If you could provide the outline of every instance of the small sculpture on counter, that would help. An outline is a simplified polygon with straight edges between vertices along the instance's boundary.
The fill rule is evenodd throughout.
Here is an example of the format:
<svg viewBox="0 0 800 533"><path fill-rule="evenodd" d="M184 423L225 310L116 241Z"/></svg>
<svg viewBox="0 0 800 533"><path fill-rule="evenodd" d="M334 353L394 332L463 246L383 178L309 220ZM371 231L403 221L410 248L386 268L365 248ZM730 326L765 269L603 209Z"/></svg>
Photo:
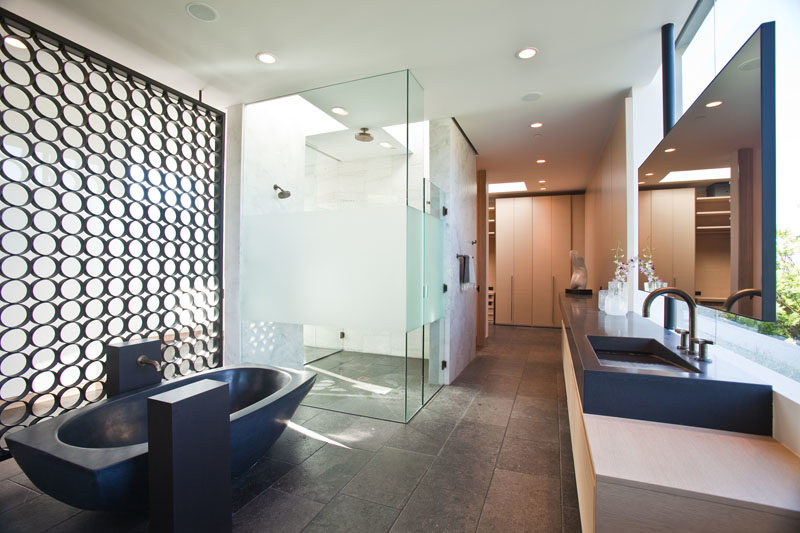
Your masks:
<svg viewBox="0 0 800 533"><path fill-rule="evenodd" d="M578 254L577 250L570 250L570 257L572 265L572 274L570 282L570 289L586 289L588 276L584 258Z"/></svg>

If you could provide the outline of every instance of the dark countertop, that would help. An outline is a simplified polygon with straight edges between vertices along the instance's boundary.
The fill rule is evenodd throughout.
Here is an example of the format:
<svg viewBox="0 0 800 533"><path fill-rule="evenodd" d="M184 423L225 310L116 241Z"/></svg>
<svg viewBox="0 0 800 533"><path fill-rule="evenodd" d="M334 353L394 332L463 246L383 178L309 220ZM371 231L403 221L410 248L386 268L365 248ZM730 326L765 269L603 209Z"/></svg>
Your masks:
<svg viewBox="0 0 800 533"><path fill-rule="evenodd" d="M576 378L584 412L591 413L766 435L772 435L772 387L746 373L724 359L711 353L712 363L699 362L677 351L676 347L680 342L679 335L633 312L623 316L608 315L598 309L596 297L575 297L560 295L560 303ZM599 336L653 338L677 355L700 369L700 373L685 372L675 368L656 369L630 368L601 365L588 339L588 335Z"/></svg>

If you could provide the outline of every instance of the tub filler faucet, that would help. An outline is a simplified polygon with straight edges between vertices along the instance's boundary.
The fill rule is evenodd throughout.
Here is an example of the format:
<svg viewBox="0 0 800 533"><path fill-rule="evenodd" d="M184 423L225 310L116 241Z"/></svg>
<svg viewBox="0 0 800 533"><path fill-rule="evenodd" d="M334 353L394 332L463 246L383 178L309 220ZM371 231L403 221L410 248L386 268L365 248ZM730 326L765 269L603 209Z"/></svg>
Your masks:
<svg viewBox="0 0 800 533"><path fill-rule="evenodd" d="M151 366L157 371L155 372L160 372L160 363L150 358L145 355L141 355L137 358L136 362L139 367Z"/></svg>
<svg viewBox="0 0 800 533"><path fill-rule="evenodd" d="M162 381L161 368L163 364L163 358L161 341L157 339L144 339L106 346L107 379L105 389L109 397L115 396L126 392L156 385ZM143 370L143 367L151 367L156 371Z"/></svg>

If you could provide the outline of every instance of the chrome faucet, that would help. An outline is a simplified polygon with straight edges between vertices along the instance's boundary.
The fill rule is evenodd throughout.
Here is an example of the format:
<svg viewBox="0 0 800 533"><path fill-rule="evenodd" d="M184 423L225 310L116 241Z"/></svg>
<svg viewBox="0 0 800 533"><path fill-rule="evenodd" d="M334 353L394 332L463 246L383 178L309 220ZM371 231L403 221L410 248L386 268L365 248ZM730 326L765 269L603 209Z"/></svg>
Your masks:
<svg viewBox="0 0 800 533"><path fill-rule="evenodd" d="M157 361L151 359L144 355L142 355L137 358L136 362L137 362L138 366L142 367L147 366L152 366L158 373L160 370L160 363Z"/></svg>
<svg viewBox="0 0 800 533"><path fill-rule="evenodd" d="M650 308L654 299L659 296L669 294L673 294L679 297L685 301L689 309L689 334L688 347L685 353L693 355L696 354L695 347L697 343L696 333L697 307L696 303L690 295L681 289L674 287L664 287L650 292L644 301L642 311L642 317L650 317Z"/></svg>
<svg viewBox="0 0 800 533"><path fill-rule="evenodd" d="M735 302L742 298L747 297L761 296L761 290L754 288L746 288L738 291L730 295L723 304L723 308L726 312L730 312L731 309Z"/></svg>

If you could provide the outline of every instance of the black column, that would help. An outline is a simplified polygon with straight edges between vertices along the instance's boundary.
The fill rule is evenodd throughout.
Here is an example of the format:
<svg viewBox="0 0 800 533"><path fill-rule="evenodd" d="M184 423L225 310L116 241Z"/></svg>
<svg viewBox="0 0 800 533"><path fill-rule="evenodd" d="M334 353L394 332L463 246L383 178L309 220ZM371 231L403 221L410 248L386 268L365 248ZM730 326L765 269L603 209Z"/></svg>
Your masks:
<svg viewBox="0 0 800 533"><path fill-rule="evenodd" d="M675 74L675 50L673 33L674 25L670 23L662 26L661 31L662 71L662 88L663 132L665 137L676 122L676 97Z"/></svg>
<svg viewBox="0 0 800 533"><path fill-rule="evenodd" d="M232 499L230 453L229 394L228 383L204 379L148 398L148 440L150 533L219 533L230 532L232 527Z"/></svg>

